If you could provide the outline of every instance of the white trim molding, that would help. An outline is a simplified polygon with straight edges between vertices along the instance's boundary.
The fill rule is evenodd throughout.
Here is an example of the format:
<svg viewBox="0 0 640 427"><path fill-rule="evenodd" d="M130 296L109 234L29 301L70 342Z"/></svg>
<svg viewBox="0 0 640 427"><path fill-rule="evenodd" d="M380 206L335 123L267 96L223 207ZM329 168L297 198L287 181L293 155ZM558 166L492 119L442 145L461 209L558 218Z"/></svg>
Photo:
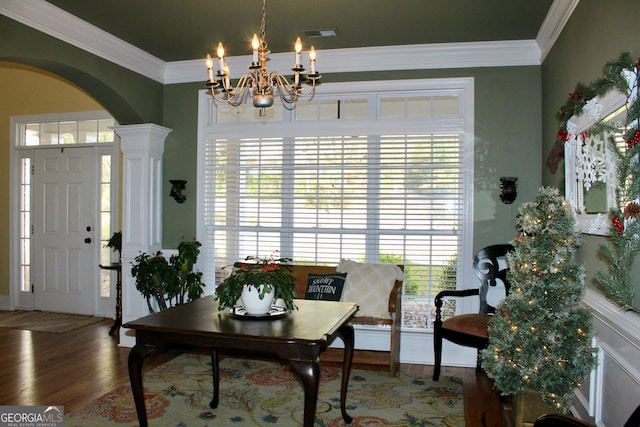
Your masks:
<svg viewBox="0 0 640 427"><path fill-rule="evenodd" d="M439 69L540 65L540 51L535 40L516 41L427 44L324 50L318 52L318 65L320 73L342 73L399 70ZM200 81L204 82L207 78L207 71L203 59L171 62L166 65L164 84L184 83ZM247 72L247 66L251 60L251 55L227 57L226 59L232 72L231 78L235 79ZM289 53L270 54L269 68L277 70L289 70L291 59Z"/></svg>
<svg viewBox="0 0 640 427"><path fill-rule="evenodd" d="M563 29L579 2L579 0L554 0L554 1L537 35L536 41L541 53L540 58L540 63L542 63L560 35Z"/></svg>
<svg viewBox="0 0 640 427"><path fill-rule="evenodd" d="M576 393L577 398L572 409L580 418L589 420L599 426L622 426L637 406L640 393L640 370L637 365L640 358L640 317L637 312L623 310L595 290L588 288L582 302L593 311L596 333L596 347L599 357L599 364L594 373Z"/></svg>
<svg viewBox="0 0 640 427"><path fill-rule="evenodd" d="M327 50L319 52L318 64L322 73L338 73L401 70L540 65L551 48L580 0L554 0L535 40L429 44ZM171 84L204 81L208 78L204 58L191 60L166 62L43 0L1 0L0 13L14 20L163 84ZM251 56L227 57L231 69L237 73L234 78L245 72ZM290 54L270 54L270 68L287 70L290 66ZM386 61L379 61L382 56Z"/></svg>
<svg viewBox="0 0 640 427"><path fill-rule="evenodd" d="M0 13L14 20L109 61L157 81L163 84L164 72L166 63L160 59L65 11L43 0L1 0L0 5Z"/></svg>

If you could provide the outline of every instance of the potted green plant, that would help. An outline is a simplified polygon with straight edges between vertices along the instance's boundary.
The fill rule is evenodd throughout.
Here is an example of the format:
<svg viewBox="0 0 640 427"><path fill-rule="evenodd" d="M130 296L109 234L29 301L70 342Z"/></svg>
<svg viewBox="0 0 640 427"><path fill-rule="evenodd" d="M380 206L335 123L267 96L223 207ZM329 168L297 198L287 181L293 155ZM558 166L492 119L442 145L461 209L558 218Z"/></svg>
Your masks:
<svg viewBox="0 0 640 427"><path fill-rule="evenodd" d="M202 272L192 271L198 257L201 244L197 241L185 241L178 244L178 254L172 256L167 260L159 250L155 255L142 253L135 258L131 271L136 280L136 288L146 298L149 310L152 314L155 310L152 304L152 299L156 301L160 312L173 306L197 299L203 294L205 285L202 281Z"/></svg>
<svg viewBox="0 0 640 427"><path fill-rule="evenodd" d="M252 294L259 300L263 301L267 311L273 301L281 298L287 311L297 308L293 301L296 295L294 284L294 275L292 271L287 265L291 260L287 258L278 258L277 251L267 258L247 257L240 267L229 266L224 268L234 268L231 273L215 291L215 298L219 304L219 309L232 308L237 305L238 300L242 300L244 306L250 314L260 314L259 310L254 312L248 307L249 303L248 299Z"/></svg>
<svg viewBox="0 0 640 427"><path fill-rule="evenodd" d="M122 233L123 232L119 231L118 232L114 232L113 234L105 246L118 253L118 261L119 263L121 259L122 243Z"/></svg>

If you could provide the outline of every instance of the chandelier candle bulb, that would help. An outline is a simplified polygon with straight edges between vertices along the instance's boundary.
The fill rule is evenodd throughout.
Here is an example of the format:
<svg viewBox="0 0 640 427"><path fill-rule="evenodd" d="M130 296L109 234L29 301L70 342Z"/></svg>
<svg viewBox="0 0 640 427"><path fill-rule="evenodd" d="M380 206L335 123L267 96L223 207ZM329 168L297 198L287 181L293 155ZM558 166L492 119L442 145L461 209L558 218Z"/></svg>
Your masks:
<svg viewBox="0 0 640 427"><path fill-rule="evenodd" d="M210 55L208 54L207 53L206 60L206 65L208 70L209 82L213 82L214 81L213 68L213 61Z"/></svg>
<svg viewBox="0 0 640 427"><path fill-rule="evenodd" d="M312 45L309 52L310 64L310 73L315 75L316 71L316 53L315 49Z"/></svg>
<svg viewBox="0 0 640 427"><path fill-rule="evenodd" d="M298 67L301 62L301 58L302 44L300 37L297 37L296 41L295 42L295 64L296 68Z"/></svg>
<svg viewBox="0 0 640 427"><path fill-rule="evenodd" d="M225 88L229 88L230 86L230 72L229 68L227 64L224 64L224 84Z"/></svg>
<svg viewBox="0 0 640 427"><path fill-rule="evenodd" d="M219 42L217 48L217 53L219 60L219 68L221 73L223 73L225 69L224 58L224 50L223 46L221 42Z"/></svg>
<svg viewBox="0 0 640 427"><path fill-rule="evenodd" d="M252 44L253 54L252 58L252 62L255 64L259 63L258 62L258 49L260 46L260 41L256 33L253 35Z"/></svg>

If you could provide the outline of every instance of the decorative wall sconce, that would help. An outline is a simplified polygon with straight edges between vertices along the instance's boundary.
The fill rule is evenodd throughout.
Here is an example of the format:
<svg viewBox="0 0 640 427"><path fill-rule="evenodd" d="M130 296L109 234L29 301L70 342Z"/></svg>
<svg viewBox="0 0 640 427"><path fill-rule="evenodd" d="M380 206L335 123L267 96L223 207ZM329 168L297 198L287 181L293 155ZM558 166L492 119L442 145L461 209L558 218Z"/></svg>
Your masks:
<svg viewBox="0 0 640 427"><path fill-rule="evenodd" d="M518 178L516 177L500 177L500 186L501 190L500 199L504 204L510 204L514 202L517 196L517 186L516 182Z"/></svg>
<svg viewBox="0 0 640 427"><path fill-rule="evenodd" d="M170 191L170 197L173 197L177 203L182 203L186 200L186 196L181 193L185 189L187 181L183 180L170 180L172 187Z"/></svg>

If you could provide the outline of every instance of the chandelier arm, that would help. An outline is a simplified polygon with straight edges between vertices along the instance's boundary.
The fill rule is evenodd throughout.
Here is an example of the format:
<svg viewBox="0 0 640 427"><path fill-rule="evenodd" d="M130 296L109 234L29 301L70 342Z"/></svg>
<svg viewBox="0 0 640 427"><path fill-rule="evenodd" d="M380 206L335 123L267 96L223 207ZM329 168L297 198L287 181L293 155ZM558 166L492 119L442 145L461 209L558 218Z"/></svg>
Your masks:
<svg viewBox="0 0 640 427"><path fill-rule="evenodd" d="M315 81L314 81L311 86L311 88L306 92L308 93L301 94L301 96L308 97L306 101L310 101L314 99L316 91L316 86Z"/></svg>
<svg viewBox="0 0 640 427"><path fill-rule="evenodd" d="M303 88L301 86L300 88L297 92L297 96L300 98L308 98L305 100L310 101L314 98L316 90L316 86L315 81L309 85L311 86L305 93Z"/></svg>
<svg viewBox="0 0 640 427"><path fill-rule="evenodd" d="M228 93L230 98L235 98L241 94L244 91L252 86L255 86L255 76L251 73L247 73L240 77L240 78L235 86L229 85L223 83L222 87L224 91Z"/></svg>
<svg viewBox="0 0 640 427"><path fill-rule="evenodd" d="M283 108L289 111L293 111L295 110L297 105L296 101L290 102L286 102L286 101L281 104ZM281 96L281 99L285 99L283 98Z"/></svg>
<svg viewBox="0 0 640 427"><path fill-rule="evenodd" d="M276 87L277 86L280 93L286 92L288 101L285 101L288 103L297 102L297 99L309 97L308 101L312 100L315 95L316 85L316 80L312 79L310 84L312 88L305 92L302 85L294 86L288 82L286 78L280 74L274 71L269 76L271 81L277 81ZM281 94L281 97L284 101L285 99Z"/></svg>
<svg viewBox="0 0 640 427"><path fill-rule="evenodd" d="M226 102L230 105L234 107L237 107L241 105L246 102L247 99L250 91L247 89L233 97L228 99Z"/></svg>
<svg viewBox="0 0 640 427"><path fill-rule="evenodd" d="M224 92L224 96L217 95L216 92L216 88L212 87L211 87L209 93L210 91L210 94L216 102L227 102L229 101L229 97L227 96L226 92Z"/></svg>
<svg viewBox="0 0 640 427"><path fill-rule="evenodd" d="M295 108L297 100L297 96L294 91L294 93L285 92L280 85L276 85L276 92L278 96L282 101L282 105L285 109L290 110L296 109Z"/></svg>
<svg viewBox="0 0 640 427"><path fill-rule="evenodd" d="M224 77L223 82L218 88L221 88L221 93L216 96L216 88L211 87L210 92L215 101L228 103L233 106L236 107L245 102L247 98L254 81L254 77L251 73L247 73L240 78L235 88L234 87L228 88L224 83Z"/></svg>
<svg viewBox="0 0 640 427"><path fill-rule="evenodd" d="M223 101L230 105L234 107L237 107L245 102L248 96L249 90L246 88L240 92L231 93L227 93L226 99Z"/></svg>
<svg viewBox="0 0 640 427"><path fill-rule="evenodd" d="M222 96L215 94L215 89L211 89L209 94L213 97L214 101L222 103L226 103L232 106L236 107L242 104L246 100L248 91L244 91L244 95L241 93L237 94L233 97L226 93Z"/></svg>
<svg viewBox="0 0 640 427"><path fill-rule="evenodd" d="M280 97L284 102L291 103L296 102L298 96L298 92L295 86L291 85L284 76L274 71L269 74L269 81L274 82L274 86L276 87Z"/></svg>

